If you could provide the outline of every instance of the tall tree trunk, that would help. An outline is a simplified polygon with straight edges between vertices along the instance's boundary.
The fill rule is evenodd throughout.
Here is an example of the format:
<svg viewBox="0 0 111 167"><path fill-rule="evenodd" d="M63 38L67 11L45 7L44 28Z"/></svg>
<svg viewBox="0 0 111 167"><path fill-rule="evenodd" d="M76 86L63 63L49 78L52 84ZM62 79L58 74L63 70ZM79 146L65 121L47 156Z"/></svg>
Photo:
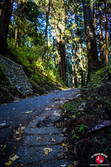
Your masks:
<svg viewBox="0 0 111 167"><path fill-rule="evenodd" d="M85 86L85 70L81 70L81 87Z"/></svg>
<svg viewBox="0 0 111 167"><path fill-rule="evenodd" d="M68 56L66 57L66 61L67 63L66 64L67 68L66 66L67 71L66 69L67 73L66 71L67 80L66 78L68 88L69 86L69 67Z"/></svg>
<svg viewBox="0 0 111 167"><path fill-rule="evenodd" d="M48 44L47 40L48 41L47 31L48 31L49 20L50 8L51 4L51 0L49 0L48 9L46 12L46 24L45 33L45 37L43 45L43 49L41 57L43 61L43 59L45 54L45 50L49 47L48 46L45 48L46 41Z"/></svg>
<svg viewBox="0 0 111 167"><path fill-rule="evenodd" d="M4 2L0 2L1 7L3 8L1 8L2 12L1 10L0 21L0 53L5 54L6 51L8 46L7 43L7 37L9 25L10 20L12 11L13 1L14 0L8 0Z"/></svg>
<svg viewBox="0 0 111 167"><path fill-rule="evenodd" d="M77 56L78 48L78 43L77 45L78 41L76 41L75 44L75 87L78 88L78 82L79 84L78 77L78 54ZM78 28L78 20L77 11L75 14L75 21L77 25ZM75 32L75 37L76 39L77 35ZM77 31L77 28L76 29Z"/></svg>
<svg viewBox="0 0 111 167"><path fill-rule="evenodd" d="M60 58L61 56L60 67L60 75L62 79L64 82L65 84L66 82L66 68L65 59L66 55L65 50L65 43L61 41L60 40L59 44Z"/></svg>
<svg viewBox="0 0 111 167"><path fill-rule="evenodd" d="M19 46L18 45L18 27L16 23L15 30L15 47Z"/></svg>
<svg viewBox="0 0 111 167"><path fill-rule="evenodd" d="M109 45L108 42L109 44L108 37L108 25L107 12L107 0L105 0L105 31L106 45L106 66L108 66L109 62L109 58L108 57L109 53L108 49Z"/></svg>
<svg viewBox="0 0 111 167"><path fill-rule="evenodd" d="M73 89L75 84L74 77L74 54L73 49L74 51L74 45L72 43L72 87Z"/></svg>
<svg viewBox="0 0 111 167"><path fill-rule="evenodd" d="M65 60L66 64L66 84L69 88L69 63L68 59L69 59L67 51L68 48L66 44L65 51L66 49L66 59L65 57L66 61Z"/></svg>
<svg viewBox="0 0 111 167"><path fill-rule="evenodd" d="M54 53L55 49L55 39L53 37L53 47L54 59L55 69L56 67L56 53Z"/></svg>
<svg viewBox="0 0 111 167"><path fill-rule="evenodd" d="M103 37L102 24L103 19L102 18L102 14L100 10L100 17L99 21L100 27L100 42L99 46L100 50L100 62L102 67L104 67L104 57L103 44Z"/></svg>
<svg viewBox="0 0 111 167"><path fill-rule="evenodd" d="M78 88L78 62L77 49L77 44L75 44L75 88Z"/></svg>
<svg viewBox="0 0 111 167"><path fill-rule="evenodd" d="M79 41L79 45L80 55L80 60L81 74L81 87L85 86L85 63L83 59L82 54L83 49L80 42Z"/></svg>
<svg viewBox="0 0 111 167"><path fill-rule="evenodd" d="M18 13L18 9L17 12L17 14L15 16L15 25L16 23L15 28L15 46L16 48L19 44L19 24ZM17 1L17 9L20 8L19 7L19 3Z"/></svg>
<svg viewBox="0 0 111 167"><path fill-rule="evenodd" d="M83 4L84 20L85 25L85 29L87 41L87 48L88 64L88 76L87 81L90 81L92 73L99 69L100 65L98 58L97 45L95 35L93 23L92 18L90 6L90 0L82 0Z"/></svg>
<svg viewBox="0 0 111 167"><path fill-rule="evenodd" d="M48 58L49 56L47 51L47 68L49 63L48 60ZM47 37L47 49L48 47L48 35Z"/></svg>

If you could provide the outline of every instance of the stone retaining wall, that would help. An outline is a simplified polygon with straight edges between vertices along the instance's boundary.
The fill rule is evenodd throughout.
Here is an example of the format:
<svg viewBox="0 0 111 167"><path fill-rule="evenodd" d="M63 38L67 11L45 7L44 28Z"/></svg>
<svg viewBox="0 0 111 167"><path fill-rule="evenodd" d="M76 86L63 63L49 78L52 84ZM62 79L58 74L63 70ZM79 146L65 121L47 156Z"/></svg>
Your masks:
<svg viewBox="0 0 111 167"><path fill-rule="evenodd" d="M2 69L2 70L8 79L12 84L13 85L18 88L21 92L22 94L26 95L31 93L32 91L32 87L28 80L28 79L22 67L22 66L7 58L1 55L0 56L0 64L1 64L4 66L0 68Z"/></svg>

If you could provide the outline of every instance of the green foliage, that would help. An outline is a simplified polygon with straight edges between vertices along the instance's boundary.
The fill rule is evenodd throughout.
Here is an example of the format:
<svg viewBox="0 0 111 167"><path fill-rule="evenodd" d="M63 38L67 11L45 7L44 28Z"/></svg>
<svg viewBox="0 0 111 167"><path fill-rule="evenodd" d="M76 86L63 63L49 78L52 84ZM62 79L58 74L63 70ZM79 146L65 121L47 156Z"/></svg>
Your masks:
<svg viewBox="0 0 111 167"><path fill-rule="evenodd" d="M39 45L35 47L20 46L15 48L13 46L13 53L17 56L17 60L16 61L20 62L20 63L23 67L29 79L29 80L33 87L34 91L40 94L42 94L54 89L61 88L65 86L62 81L59 75L59 72L57 68L55 68L54 61L53 59L50 59L47 64L47 62L41 62L40 59L40 47ZM12 50L12 45L11 48Z"/></svg>
<svg viewBox="0 0 111 167"><path fill-rule="evenodd" d="M88 86L87 90L83 92L82 97L82 98L75 99L63 105L63 109L67 118L68 126L66 125L71 130L69 137L71 139L78 143L85 139L85 140L89 140L89 136L87 136L87 134L88 130L89 130L96 125L97 125L97 122L101 121L101 122L105 120L110 119L111 103L111 94L109 88L110 90L110 85L111 77L110 79L111 73L111 66L107 66L100 70L95 73L92 77L93 78L88 85ZM110 128L107 128L100 131L99 130L99 134L96 130L93 135L93 132L90 139L91 142L93 139L94 145L94 149L96 148L98 153L101 150L108 154L110 151L108 142L110 141L111 134L111 130L109 131ZM90 123L91 120L91 125Z"/></svg>
<svg viewBox="0 0 111 167"><path fill-rule="evenodd" d="M75 115L78 115L82 114L81 110L82 111L81 109L84 108L85 108L86 104L85 100L84 102L82 98L77 98L79 99L75 99L75 100L64 104L62 108L65 110L69 111L73 114L75 114L72 116L73 118L77 116ZM79 111L78 108L82 103L82 107L80 109Z"/></svg>
<svg viewBox="0 0 111 167"><path fill-rule="evenodd" d="M75 129L72 130L72 141L74 139L78 139L84 134L87 127L88 126L86 126L83 124L79 125L78 124L75 128Z"/></svg>
<svg viewBox="0 0 111 167"><path fill-rule="evenodd" d="M33 2L25 2L27 3L22 3L20 7L19 6L19 11L21 9L22 10L22 14L26 15L27 19L33 22L33 21L36 22L37 20L37 18L40 13L39 9L38 11L38 6Z"/></svg>
<svg viewBox="0 0 111 167"><path fill-rule="evenodd" d="M104 85L104 81L108 80L109 78L109 74L111 74L111 65L109 66L107 66L101 69L96 72L95 73L91 78L91 80L88 84L87 86L90 87L97 88L98 87L102 87L100 86Z"/></svg>

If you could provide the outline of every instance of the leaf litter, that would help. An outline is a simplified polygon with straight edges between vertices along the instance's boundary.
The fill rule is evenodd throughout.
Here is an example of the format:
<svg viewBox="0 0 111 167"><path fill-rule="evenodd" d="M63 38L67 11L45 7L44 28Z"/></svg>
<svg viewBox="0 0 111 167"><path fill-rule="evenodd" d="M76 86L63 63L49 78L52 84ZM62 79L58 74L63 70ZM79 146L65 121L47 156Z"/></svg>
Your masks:
<svg viewBox="0 0 111 167"><path fill-rule="evenodd" d="M107 160L107 164L110 164L111 154L111 120L110 121L111 115L111 84L108 84L106 79L102 85L102 86L95 88L91 87L87 88L87 90L82 89L81 92L81 96L80 96L72 101L67 103L63 105L63 113L60 120L64 120L60 123L63 129L63 133L65 137L65 141L64 142L68 144L66 146L68 150L68 155L69 159L75 160L75 161L74 165L78 167L83 167L90 166L88 165L92 162L90 157L98 152L103 153L108 156ZM111 78L108 79L111 80ZM85 156L85 161L84 159Z"/></svg>

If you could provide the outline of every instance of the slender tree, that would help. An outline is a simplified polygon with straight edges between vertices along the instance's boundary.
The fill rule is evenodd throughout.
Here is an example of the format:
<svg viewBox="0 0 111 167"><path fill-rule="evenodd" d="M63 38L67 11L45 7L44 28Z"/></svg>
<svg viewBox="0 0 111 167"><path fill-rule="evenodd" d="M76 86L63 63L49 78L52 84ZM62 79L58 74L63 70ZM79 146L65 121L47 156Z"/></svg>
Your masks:
<svg viewBox="0 0 111 167"><path fill-rule="evenodd" d="M109 62L109 58L108 57L109 53L108 49L109 45L108 32L108 25L107 12L107 6L108 8L107 4L107 0L105 0L104 4L105 6L105 33L106 47L106 66L108 66Z"/></svg>
<svg viewBox="0 0 111 167"><path fill-rule="evenodd" d="M102 13L100 10L99 14L99 18L100 32L100 37L99 41L100 55L100 62L102 67L104 67L104 61L105 63L104 57L103 44L104 46L103 37L103 25L102 27L103 21Z"/></svg>
<svg viewBox="0 0 111 167"><path fill-rule="evenodd" d="M72 87L73 89L75 85L74 72L74 44L72 44Z"/></svg>
<svg viewBox="0 0 111 167"><path fill-rule="evenodd" d="M49 19L50 12L51 0L49 0L48 7L48 9L46 11L46 24L45 33L45 37L43 46L42 57L41 55L42 59L43 60L45 53L45 45L46 43L48 49L48 35L47 30L48 32Z"/></svg>

